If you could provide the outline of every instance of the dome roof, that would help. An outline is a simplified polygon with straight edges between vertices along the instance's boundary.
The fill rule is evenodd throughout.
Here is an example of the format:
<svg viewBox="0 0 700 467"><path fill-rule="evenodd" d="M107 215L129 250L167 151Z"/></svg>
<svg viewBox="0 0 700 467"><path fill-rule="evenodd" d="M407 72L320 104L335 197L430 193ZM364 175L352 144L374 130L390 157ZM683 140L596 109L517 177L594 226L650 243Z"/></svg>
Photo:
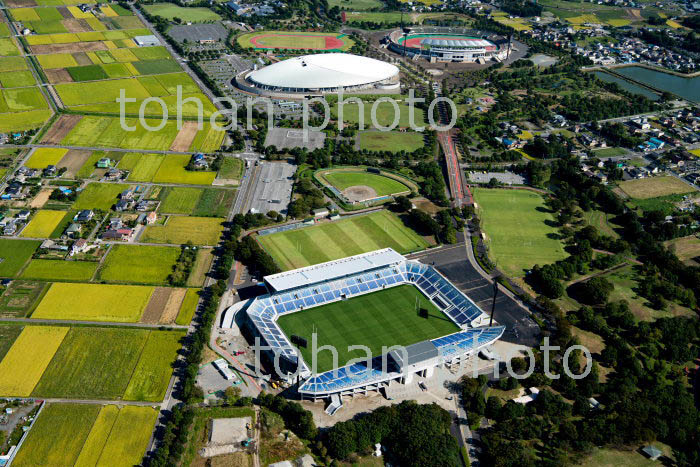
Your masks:
<svg viewBox="0 0 700 467"><path fill-rule="evenodd" d="M293 58L267 66L248 75L248 79L260 85L284 88L304 88L308 89L333 88L362 85L392 78L398 74L398 68L388 63L371 58L343 53L328 53L302 56Z"/></svg>

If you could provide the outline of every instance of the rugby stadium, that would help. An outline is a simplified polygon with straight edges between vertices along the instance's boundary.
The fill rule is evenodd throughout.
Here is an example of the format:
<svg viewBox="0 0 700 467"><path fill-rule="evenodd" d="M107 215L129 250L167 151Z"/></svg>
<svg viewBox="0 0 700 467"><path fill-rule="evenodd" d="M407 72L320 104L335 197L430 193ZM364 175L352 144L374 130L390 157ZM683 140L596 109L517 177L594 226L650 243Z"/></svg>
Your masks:
<svg viewBox="0 0 700 467"><path fill-rule="evenodd" d="M245 71L236 76L235 83L239 89L256 94L275 96L320 94L344 92L362 93L375 92L390 93L399 91L399 71L396 66L376 59L344 53L322 53L291 58L259 69Z"/></svg>
<svg viewBox="0 0 700 467"><path fill-rule="evenodd" d="M499 62L507 58L509 52L508 41L502 37L474 30L457 28L418 27L407 30L397 29L385 36L385 42L390 50L398 54L407 56L413 59L422 58L431 62L445 62L476 63L485 64L490 61Z"/></svg>
<svg viewBox="0 0 700 467"><path fill-rule="evenodd" d="M488 315L433 267L407 258L388 248L268 276L263 279L268 293L253 299L246 310L247 328L253 338L259 337L269 363L276 360L289 382L298 383L297 389L302 399L330 398L337 401L339 396L359 394L380 390L394 384L408 384L416 377L430 377L437 366L457 364L502 337L504 326L488 326ZM316 358L311 358L315 349L331 345L336 349L337 359L329 350L316 350ZM370 350L372 358L369 362L367 354L348 347L360 345Z"/></svg>

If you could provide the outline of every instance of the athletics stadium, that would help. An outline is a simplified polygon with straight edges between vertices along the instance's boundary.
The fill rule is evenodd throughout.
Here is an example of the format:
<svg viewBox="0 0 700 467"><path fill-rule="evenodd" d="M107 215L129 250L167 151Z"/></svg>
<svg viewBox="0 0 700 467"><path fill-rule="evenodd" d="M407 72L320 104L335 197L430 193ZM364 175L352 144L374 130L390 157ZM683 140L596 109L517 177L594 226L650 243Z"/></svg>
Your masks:
<svg viewBox="0 0 700 467"><path fill-rule="evenodd" d="M383 61L361 56L343 53L322 53L291 58L259 69L249 70L236 76L235 83L237 87L250 93L282 97L315 94L338 93L339 91L357 93L370 93L375 92L390 93L399 91L399 71L397 67Z"/></svg>
<svg viewBox="0 0 700 467"><path fill-rule="evenodd" d="M413 59L423 58L431 62L445 62L476 63L485 64L490 61L495 61L499 62L507 58L509 51L508 40L495 35L469 29L455 28L419 27L403 30L397 29L388 34L384 40L390 50L398 54L407 56Z"/></svg>
<svg viewBox="0 0 700 467"><path fill-rule="evenodd" d="M268 293L253 299L246 310L246 330L268 348L264 356L271 362L277 359L283 378L298 385L297 390L303 400L329 398L339 407L339 396L361 394L400 384L410 384L414 378L430 378L436 367L461 363L500 338L505 330L503 326L488 327L488 317L474 302L431 266L404 257L392 249L388 248L264 277ZM330 345L337 349L337 360L326 350L315 351L317 358L312 359L314 334L317 348ZM369 349L373 358L368 362L366 352L347 348L353 345L361 345Z"/></svg>

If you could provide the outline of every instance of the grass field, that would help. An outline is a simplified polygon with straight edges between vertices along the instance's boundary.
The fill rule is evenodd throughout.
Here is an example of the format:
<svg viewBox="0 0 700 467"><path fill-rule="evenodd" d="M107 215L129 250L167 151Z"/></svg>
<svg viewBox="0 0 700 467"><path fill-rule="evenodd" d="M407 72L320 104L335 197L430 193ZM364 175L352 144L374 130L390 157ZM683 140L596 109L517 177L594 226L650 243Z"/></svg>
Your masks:
<svg viewBox="0 0 700 467"><path fill-rule="evenodd" d="M594 149L593 154L597 157L613 157L625 155L628 151L623 148L615 147L609 147L601 149L595 150Z"/></svg>
<svg viewBox="0 0 700 467"><path fill-rule="evenodd" d="M50 165L56 165L68 151L67 149L53 148L36 148L25 164L26 167L36 169L43 169Z"/></svg>
<svg viewBox="0 0 700 467"><path fill-rule="evenodd" d="M317 346L328 345L334 346L338 353L338 362L342 367L349 359L366 356L360 351L348 352L348 345L363 345L369 348L373 357L382 355L382 346L407 345L459 331L458 327L432 304L418 289L410 285L404 285L323 306L309 310L280 316L278 323L287 336L296 335L306 338L309 344L307 348L300 349L307 364L311 367L312 339L312 329L317 330ZM335 368L331 352L319 352L316 371L322 372ZM428 319L419 316L416 307L416 299L419 303L419 307L429 309Z"/></svg>
<svg viewBox="0 0 700 467"><path fill-rule="evenodd" d="M695 266L700 266L700 238L693 236L684 237L678 238L665 242L665 244L679 259L687 264Z"/></svg>
<svg viewBox="0 0 700 467"><path fill-rule="evenodd" d="M582 467L652 467L662 465L661 461L653 461L637 450L618 450L611 448L594 448L592 454L579 465ZM659 442L654 442L653 445L662 450L665 456L672 458L672 448Z"/></svg>
<svg viewBox="0 0 700 467"><path fill-rule="evenodd" d="M15 277L17 274L27 262L42 242L34 240L18 240L0 239L0 277L11 278Z"/></svg>
<svg viewBox="0 0 700 467"><path fill-rule="evenodd" d="M226 189L206 188L199 199L197 204L192 212L192 215L204 217L226 217L235 199L236 194L235 190Z"/></svg>
<svg viewBox="0 0 700 467"><path fill-rule="evenodd" d="M521 277L536 264L548 264L567 257L561 241L552 237L558 235L557 230L553 225L553 216L547 209L541 196L534 192L523 190L493 189L475 188L474 197L480 208L481 226L488 238L490 256L501 270L512 277Z"/></svg>
<svg viewBox="0 0 700 467"><path fill-rule="evenodd" d="M27 226L21 231L21 237L40 238L48 238L54 231L66 215L66 211L44 210L39 210L32 218Z"/></svg>
<svg viewBox="0 0 700 467"><path fill-rule="evenodd" d="M293 269L388 247L392 248L400 253L406 253L427 248L428 244L423 238L405 226L400 219L388 211L379 211L366 215L353 217L310 227L258 237L259 242L283 270Z"/></svg>
<svg viewBox="0 0 700 467"><path fill-rule="evenodd" d="M90 183L79 195L72 208L77 210L86 209L98 209L108 211L117 201L118 195L123 191L128 188L128 185L122 184Z"/></svg>
<svg viewBox="0 0 700 467"><path fill-rule="evenodd" d="M99 274L100 279L107 282L135 283L163 285L168 283L168 278L180 254L180 249L176 247L164 247L141 245L127 245L117 244L112 247Z"/></svg>
<svg viewBox="0 0 700 467"><path fill-rule="evenodd" d="M233 179L237 180L241 178L243 173L243 162L241 159L233 157L225 157L217 176L223 179Z"/></svg>
<svg viewBox="0 0 700 467"><path fill-rule="evenodd" d="M383 4L377 0L330 0L328 3L330 8L337 6L342 9L348 10L357 11L367 10L375 8L382 8Z"/></svg>
<svg viewBox="0 0 700 467"><path fill-rule="evenodd" d="M411 191L408 187L395 179L365 171L357 171L337 170L337 171L322 172L322 177L327 180L330 184L342 191L355 186L367 186L374 190L376 196L382 196Z"/></svg>
<svg viewBox="0 0 700 467"><path fill-rule="evenodd" d="M583 217L589 225L596 227L599 233L615 238L619 238L620 236L614 229L620 227L617 225L612 223L611 220L614 216L605 212L596 210L591 210L587 212L583 212Z"/></svg>
<svg viewBox="0 0 700 467"><path fill-rule="evenodd" d="M181 340L185 334L180 331L164 331L160 332L151 332L134 370L133 374L124 394L124 400L149 401L161 401L164 397L173 371L172 364L178 352L182 346Z"/></svg>
<svg viewBox="0 0 700 467"><path fill-rule="evenodd" d="M189 325L193 318L200 298L199 293L200 289L189 288L187 291L179 312L175 322L179 325Z"/></svg>
<svg viewBox="0 0 700 467"><path fill-rule="evenodd" d="M138 322L153 292L153 287L122 285L89 284L67 283L53 283L49 290L32 315L33 318L91 321L126 322Z"/></svg>
<svg viewBox="0 0 700 467"><path fill-rule="evenodd" d="M140 240L145 243L184 244L191 240L195 245L216 245L223 231L222 218L189 217L179 216L170 216L165 226L147 226Z"/></svg>
<svg viewBox="0 0 700 467"><path fill-rule="evenodd" d="M21 278L26 279L51 280L68 281L78 281L87 282L92 278L98 266L98 262L78 261L52 260L47 259L34 259L29 264L22 272Z"/></svg>
<svg viewBox="0 0 700 467"><path fill-rule="evenodd" d="M659 177L652 177L641 179L624 181L620 183L620 187L630 198L643 199L647 199L676 194L688 193L694 191L693 187L673 176L663 176Z"/></svg>
<svg viewBox="0 0 700 467"><path fill-rule="evenodd" d="M167 190L165 197L158 210L162 213L179 214L191 214L197 205L201 196L202 196L203 190L199 188L185 187L167 187L163 190Z"/></svg>
<svg viewBox="0 0 700 467"><path fill-rule="evenodd" d="M402 151L411 152L423 147L424 143L423 135L416 132L399 132L395 131L387 132L365 131L359 133L360 149L372 151L388 151L393 153L397 153Z"/></svg>
<svg viewBox="0 0 700 467"><path fill-rule="evenodd" d="M186 22L195 22L216 21L221 19L221 17L213 11L207 8L188 8L180 7L176 5L168 3L154 3L156 4L145 5L144 8L149 14L162 17L171 20L176 17Z"/></svg>
<svg viewBox="0 0 700 467"><path fill-rule="evenodd" d="M34 466L43 465L66 466L73 465L80 453L100 410L99 405L79 404L48 404L44 408L31 430L13 462L17 466Z"/></svg>
<svg viewBox="0 0 700 467"><path fill-rule="evenodd" d="M26 397L30 395L53 358L68 332L69 328L65 327L26 326L14 342L12 346L0 363L0 372L3 376L0 380L0 396L11 396Z"/></svg>
<svg viewBox="0 0 700 467"><path fill-rule="evenodd" d="M375 126L388 127L393 124L397 114L398 116L397 125L398 128L409 128L410 123L409 116L409 106L403 103L398 103L398 115L396 112L391 103L382 101L376 104L376 123L372 121L371 110L375 106L375 102L365 102L362 107L363 113L363 124L366 129ZM350 123L359 123L360 117L360 106L351 102L343 105L343 121ZM423 124L425 118L423 110L419 108L414 108L414 124L419 126ZM331 114L334 119L338 119L338 105L331 105Z"/></svg>

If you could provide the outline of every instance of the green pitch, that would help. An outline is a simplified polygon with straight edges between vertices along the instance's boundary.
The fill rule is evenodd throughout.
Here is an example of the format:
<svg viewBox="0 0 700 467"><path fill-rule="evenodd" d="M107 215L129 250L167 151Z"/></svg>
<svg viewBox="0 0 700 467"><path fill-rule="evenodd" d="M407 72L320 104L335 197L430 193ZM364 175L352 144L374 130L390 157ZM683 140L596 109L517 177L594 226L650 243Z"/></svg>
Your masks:
<svg viewBox="0 0 700 467"><path fill-rule="evenodd" d="M322 172L322 177L326 179L330 184L342 191L355 186L366 186L375 191L374 196L384 196L411 191L408 187L399 181L389 177L364 171L341 170Z"/></svg>
<svg viewBox="0 0 700 467"><path fill-rule="evenodd" d="M396 345L405 346L460 331L458 327L426 298L417 288L411 285L400 286L325 305L305 311L283 315L276 321L288 338L295 334L308 340L308 347L300 349L307 366L312 367L312 331L317 333L317 348L324 345L333 345L338 353L338 366L342 366L353 358L363 358L367 353L363 350L348 351L348 346L357 345L367 346L373 358L383 354L382 347ZM316 372L324 372L334 368L333 355L328 351L317 352L316 365ZM420 317L416 307L428 309L428 318Z"/></svg>
<svg viewBox="0 0 700 467"><path fill-rule="evenodd" d="M379 211L361 216L356 216L337 221L323 223L315 226L257 237L259 242L283 270L293 269L320 263L375 250L390 247L402 254L427 248L428 244L425 239L412 230L406 227L400 219L389 211Z"/></svg>
<svg viewBox="0 0 700 467"><path fill-rule="evenodd" d="M541 265L549 264L566 257L562 242L557 239L558 232L552 215L547 208L541 195L527 190L492 189L476 188L474 192L474 197L479 206L479 214L482 220L482 228L486 233L490 250L490 256L501 270L512 277L524 277L525 271L537 264Z"/></svg>

